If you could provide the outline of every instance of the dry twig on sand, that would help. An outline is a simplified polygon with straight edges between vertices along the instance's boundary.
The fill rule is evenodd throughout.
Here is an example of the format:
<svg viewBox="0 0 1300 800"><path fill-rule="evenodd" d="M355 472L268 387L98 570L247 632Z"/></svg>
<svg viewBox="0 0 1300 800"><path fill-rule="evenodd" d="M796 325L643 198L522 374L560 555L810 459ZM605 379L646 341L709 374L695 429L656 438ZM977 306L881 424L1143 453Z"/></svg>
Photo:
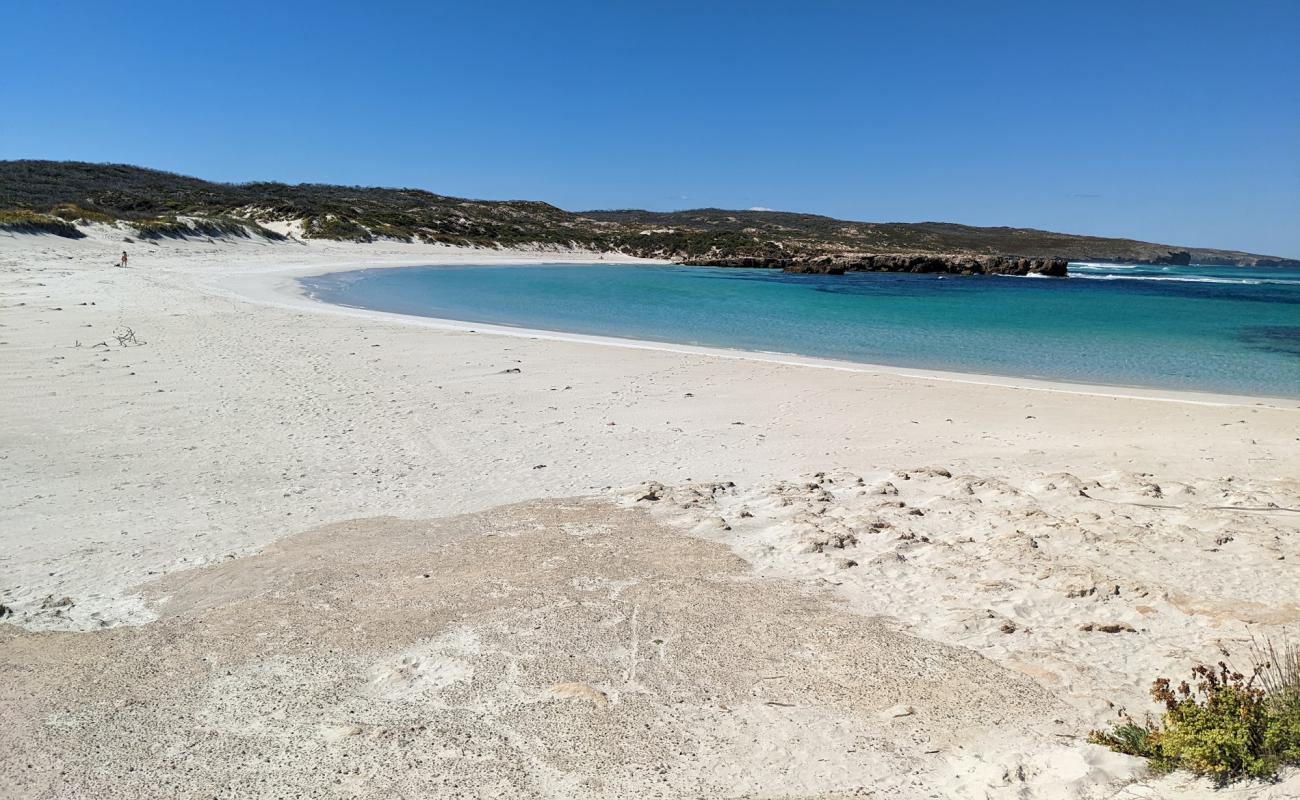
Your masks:
<svg viewBox="0 0 1300 800"><path fill-rule="evenodd" d="M120 346L124 347L145 345L146 342L138 339L133 329L128 326L123 326L115 331L113 335L118 342Z"/></svg>

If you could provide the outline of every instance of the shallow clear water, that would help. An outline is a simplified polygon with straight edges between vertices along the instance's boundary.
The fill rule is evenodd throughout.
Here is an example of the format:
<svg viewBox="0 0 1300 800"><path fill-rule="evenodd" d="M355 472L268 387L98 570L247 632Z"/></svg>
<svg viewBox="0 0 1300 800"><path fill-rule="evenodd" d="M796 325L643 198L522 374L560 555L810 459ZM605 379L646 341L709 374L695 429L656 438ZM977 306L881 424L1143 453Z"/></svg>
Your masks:
<svg viewBox="0 0 1300 800"><path fill-rule="evenodd" d="M520 267L421 267L353 271L301 280L310 295L328 302L391 312L540 329L833 358L868 363L1117 385L1144 386L1300 398L1300 270L1284 268L1072 266L1070 279L857 273L840 276L789 275L771 270L558 264Z"/></svg>

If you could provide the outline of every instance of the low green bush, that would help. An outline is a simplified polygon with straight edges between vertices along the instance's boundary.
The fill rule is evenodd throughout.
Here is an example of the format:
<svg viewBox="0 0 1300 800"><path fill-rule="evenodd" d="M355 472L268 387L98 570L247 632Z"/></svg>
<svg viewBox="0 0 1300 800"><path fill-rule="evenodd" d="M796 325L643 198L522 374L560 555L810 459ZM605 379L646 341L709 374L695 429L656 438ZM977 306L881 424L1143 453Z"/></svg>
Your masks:
<svg viewBox="0 0 1300 800"><path fill-rule="evenodd" d="M1088 742L1104 746L1114 751L1128 755L1146 758L1151 762L1152 768L1158 772L1169 772L1176 766L1163 753L1160 746L1160 731L1152 724L1139 725L1130 721L1118 725L1108 732L1093 731L1089 734Z"/></svg>
<svg viewBox="0 0 1300 800"><path fill-rule="evenodd" d="M1242 778L1273 778L1283 764L1300 764L1300 650L1292 646L1277 648L1271 642L1255 649L1256 666L1249 677L1233 670L1223 661L1215 667L1200 665L1193 669L1191 679L1174 686L1168 678L1156 679L1150 693L1165 709L1159 725L1148 722L1144 727L1129 720L1108 731L1091 731L1089 741L1119 752L1149 759L1153 768L1163 772L1180 767L1210 778L1220 785Z"/></svg>
<svg viewBox="0 0 1300 800"><path fill-rule="evenodd" d="M1206 775L1221 783L1239 777L1269 777L1275 773L1278 761L1264 747L1265 734L1272 727L1264 692L1240 673L1231 671L1222 661L1217 669L1202 665L1193 670L1194 686L1185 681L1174 689L1166 679L1158 680L1152 690L1153 697L1165 704L1167 710L1163 717L1164 731L1159 738L1160 751L1167 757L1197 774Z"/></svg>

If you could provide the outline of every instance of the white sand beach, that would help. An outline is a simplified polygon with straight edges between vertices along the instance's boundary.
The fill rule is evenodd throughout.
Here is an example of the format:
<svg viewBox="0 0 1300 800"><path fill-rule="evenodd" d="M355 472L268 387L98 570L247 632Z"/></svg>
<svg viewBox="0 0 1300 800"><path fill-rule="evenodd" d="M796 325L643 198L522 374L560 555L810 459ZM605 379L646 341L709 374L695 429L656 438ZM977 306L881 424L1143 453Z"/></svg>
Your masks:
<svg viewBox="0 0 1300 800"><path fill-rule="evenodd" d="M1182 678L1198 661L1244 663L1252 637L1300 636L1300 402L952 375L467 325L328 306L298 294L293 276L377 266L597 261L596 254L473 250L425 245L243 240L122 245L120 230L99 228L83 241L17 233L0 236L0 539L1 796L693 797L1300 798L1300 774L1218 790L1185 774L1149 777L1142 762L1084 743L1089 729L1156 710L1146 692L1155 677ZM132 251L128 269L113 266L123 245Z"/></svg>

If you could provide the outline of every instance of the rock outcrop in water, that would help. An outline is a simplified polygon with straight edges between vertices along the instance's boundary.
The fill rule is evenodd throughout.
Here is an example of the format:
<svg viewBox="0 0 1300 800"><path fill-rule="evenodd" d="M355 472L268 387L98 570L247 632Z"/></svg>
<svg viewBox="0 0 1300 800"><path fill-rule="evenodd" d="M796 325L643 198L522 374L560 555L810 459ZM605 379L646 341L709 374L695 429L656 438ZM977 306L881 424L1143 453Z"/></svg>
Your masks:
<svg viewBox="0 0 1300 800"><path fill-rule="evenodd" d="M851 254L780 258L760 257L731 257L688 259L681 263L694 266L765 268L781 269L788 273L817 274L843 274L847 272L884 272L943 273L967 275L999 274L1004 275L1040 275L1058 277L1066 277L1068 260L1060 258L1026 258L983 255L911 253L889 253L885 254Z"/></svg>
<svg viewBox="0 0 1300 800"><path fill-rule="evenodd" d="M1176 265L1185 266L1190 265L1192 261L1190 252L1183 250L1169 250L1166 256L1155 257L1149 260L1149 263L1157 265Z"/></svg>

